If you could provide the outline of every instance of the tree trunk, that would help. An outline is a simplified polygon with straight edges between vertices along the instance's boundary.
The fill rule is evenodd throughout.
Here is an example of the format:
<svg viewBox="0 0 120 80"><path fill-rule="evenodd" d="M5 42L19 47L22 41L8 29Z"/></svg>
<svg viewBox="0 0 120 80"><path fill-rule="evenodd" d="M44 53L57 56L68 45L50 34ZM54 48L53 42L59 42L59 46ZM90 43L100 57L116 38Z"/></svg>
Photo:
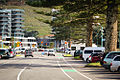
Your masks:
<svg viewBox="0 0 120 80"><path fill-rule="evenodd" d="M92 43L93 31L92 25L93 21L93 18L91 16L88 20L87 27L87 34L86 38L87 36L86 40L87 38L86 43L86 47L92 47Z"/></svg>
<svg viewBox="0 0 120 80"><path fill-rule="evenodd" d="M118 35L117 30L117 22L118 24L117 20L118 6L119 5L115 4L115 0L108 0L107 3L108 8L107 9L107 21L106 34L106 38L105 36L106 41L105 42L105 46L106 52L112 51L116 51L117 49L117 39Z"/></svg>

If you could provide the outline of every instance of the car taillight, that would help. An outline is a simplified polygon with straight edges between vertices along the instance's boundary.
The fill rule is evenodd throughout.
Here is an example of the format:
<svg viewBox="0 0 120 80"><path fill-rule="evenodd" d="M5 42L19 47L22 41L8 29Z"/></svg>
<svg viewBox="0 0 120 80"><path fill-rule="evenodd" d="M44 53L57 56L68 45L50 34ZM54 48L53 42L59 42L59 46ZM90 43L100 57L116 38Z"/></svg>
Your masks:
<svg viewBox="0 0 120 80"><path fill-rule="evenodd" d="M12 50L10 53L13 54Z"/></svg>
<svg viewBox="0 0 120 80"><path fill-rule="evenodd" d="M105 61L103 61L103 63L108 63Z"/></svg>
<svg viewBox="0 0 120 80"><path fill-rule="evenodd" d="M89 58L91 57L90 55Z"/></svg>
<svg viewBox="0 0 120 80"><path fill-rule="evenodd" d="M110 63L110 66L112 66L112 63Z"/></svg>

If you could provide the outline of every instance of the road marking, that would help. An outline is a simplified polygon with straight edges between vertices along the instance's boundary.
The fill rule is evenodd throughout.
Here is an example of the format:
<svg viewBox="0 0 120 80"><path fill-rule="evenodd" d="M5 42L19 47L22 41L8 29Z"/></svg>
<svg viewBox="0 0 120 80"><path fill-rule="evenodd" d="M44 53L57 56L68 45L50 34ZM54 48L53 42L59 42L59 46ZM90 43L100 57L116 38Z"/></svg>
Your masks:
<svg viewBox="0 0 120 80"><path fill-rule="evenodd" d="M65 59L64 57L63 60L70 66L71 66L71 68L77 72L77 73L90 80L92 80L92 79L81 73L79 71L72 67L72 65L69 64Z"/></svg>
<svg viewBox="0 0 120 80"><path fill-rule="evenodd" d="M70 69L68 69L63 71L67 72L76 72L76 70Z"/></svg>
<svg viewBox="0 0 120 80"><path fill-rule="evenodd" d="M17 80L20 80L20 77L23 72L26 68L25 66L24 69L22 69L19 73L17 77Z"/></svg>
<svg viewBox="0 0 120 80"><path fill-rule="evenodd" d="M64 74L72 80L75 80L65 72L59 63L59 61L57 61L58 65Z"/></svg>

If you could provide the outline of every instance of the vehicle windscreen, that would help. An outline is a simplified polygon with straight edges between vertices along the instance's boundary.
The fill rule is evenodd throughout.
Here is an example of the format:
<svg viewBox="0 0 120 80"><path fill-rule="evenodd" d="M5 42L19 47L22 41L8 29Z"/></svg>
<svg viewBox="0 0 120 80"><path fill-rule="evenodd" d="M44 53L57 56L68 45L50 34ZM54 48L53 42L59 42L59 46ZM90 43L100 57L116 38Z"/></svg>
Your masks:
<svg viewBox="0 0 120 80"><path fill-rule="evenodd" d="M84 54L92 54L93 52L93 50L86 50L85 49Z"/></svg>
<svg viewBox="0 0 120 80"><path fill-rule="evenodd" d="M71 50L76 50L76 47L71 47Z"/></svg>
<svg viewBox="0 0 120 80"><path fill-rule="evenodd" d="M116 55L120 55L120 53L112 53L108 55L107 58L113 59Z"/></svg>

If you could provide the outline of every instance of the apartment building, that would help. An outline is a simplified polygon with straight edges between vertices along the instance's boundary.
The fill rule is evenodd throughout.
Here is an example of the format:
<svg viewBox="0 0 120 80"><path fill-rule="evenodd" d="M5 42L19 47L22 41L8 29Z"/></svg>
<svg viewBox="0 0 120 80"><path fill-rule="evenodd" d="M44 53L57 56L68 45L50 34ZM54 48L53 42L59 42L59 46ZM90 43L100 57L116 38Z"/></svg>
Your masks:
<svg viewBox="0 0 120 80"><path fill-rule="evenodd" d="M0 10L0 36L2 36L2 38L6 38L10 37L8 38L13 37L24 37L24 33L22 32L25 31L21 28L25 27L23 25L23 19L25 18L22 17L24 12L24 10L18 9L9 9L11 10L7 9L3 9L5 10Z"/></svg>
<svg viewBox="0 0 120 80"><path fill-rule="evenodd" d="M0 11L0 40L3 44L10 45L14 42L14 43L21 42L23 46L21 47L28 47L28 46L30 47L32 45L37 46L37 42L34 41L37 39L29 37L25 38L24 35L24 31L23 26L24 28L23 22L24 24L23 20L24 20L23 16L24 14L24 10L18 9L3 9L1 10ZM14 38L14 41L11 42L11 39Z"/></svg>

